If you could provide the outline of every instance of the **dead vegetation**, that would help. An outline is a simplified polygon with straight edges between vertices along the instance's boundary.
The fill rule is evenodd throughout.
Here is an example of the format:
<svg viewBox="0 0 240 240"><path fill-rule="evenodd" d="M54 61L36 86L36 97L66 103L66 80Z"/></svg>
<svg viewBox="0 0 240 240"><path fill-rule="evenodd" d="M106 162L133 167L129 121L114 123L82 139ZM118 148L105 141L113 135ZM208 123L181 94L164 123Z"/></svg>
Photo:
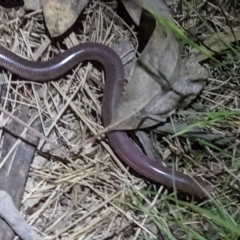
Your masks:
<svg viewBox="0 0 240 240"><path fill-rule="evenodd" d="M71 154L66 157L66 151L94 135L102 129L101 116L102 78L104 82L104 72L99 70L98 66L87 63L81 64L66 76L58 80L42 84L37 84L19 80L8 72L4 72L4 83L9 87L4 106L10 107L13 112L22 104L37 110L36 117L40 117L44 134L51 142L41 139L36 156L31 166L23 200L21 210L27 221L46 239L191 239L237 239L240 234L237 226L240 224L239 203L240 176L239 135L239 64L238 30L240 18L239 14L240 6L236 1L213 1L192 0L194 1L171 1L169 5L179 26L185 30L189 38L206 47L210 52L213 47L212 55L217 61L201 57L201 63L211 72L211 78L207 81L203 92L189 108L179 112L170 119L172 127L179 130L168 134L161 129L153 131L150 135L154 145L167 164L183 172L192 174L201 173L205 179L211 183L214 189L213 198L195 205L177 200L175 194L162 187L157 186L132 172L114 155L105 138L89 143L83 147L78 155ZM135 37L130 29L101 4L94 4L85 10L84 28L65 38L62 43L51 44L46 34L41 11L37 11L24 16L24 24L18 19L9 19L4 14L4 22L1 26L0 44L25 57L31 59L44 61L79 42L92 41L101 42L110 46L118 40L120 36L126 36L133 45L137 45ZM199 56L192 47L186 44L183 56ZM189 128L176 128L187 121ZM226 36L223 43L221 34L232 37L230 41ZM207 44L214 35L211 47ZM55 146L60 146L62 152Z"/></svg>

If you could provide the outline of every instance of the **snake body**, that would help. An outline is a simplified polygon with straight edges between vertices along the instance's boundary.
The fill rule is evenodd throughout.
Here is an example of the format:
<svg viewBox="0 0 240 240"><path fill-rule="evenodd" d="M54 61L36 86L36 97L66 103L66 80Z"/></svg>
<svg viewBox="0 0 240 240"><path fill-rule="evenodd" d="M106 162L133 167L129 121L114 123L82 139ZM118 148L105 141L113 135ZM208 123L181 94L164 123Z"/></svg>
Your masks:
<svg viewBox="0 0 240 240"><path fill-rule="evenodd" d="M105 127L109 125L111 120L114 109L116 108L120 100L121 96L124 79L124 70L121 60L114 50L102 44L96 43L84 43L73 47L58 55L49 61L39 62L29 61L0 46L0 66L10 71L24 79L30 80L34 82L46 82L57 78L61 76L78 64L83 61L94 60L100 62L104 67L106 75L106 86L105 84L102 106L102 113L103 123ZM176 187L176 189L201 198L205 197L206 184L198 180L198 182L189 176L171 169L145 155L131 140L124 131L113 131L106 134L108 138L111 146L120 159L137 172L149 179L169 187Z"/></svg>

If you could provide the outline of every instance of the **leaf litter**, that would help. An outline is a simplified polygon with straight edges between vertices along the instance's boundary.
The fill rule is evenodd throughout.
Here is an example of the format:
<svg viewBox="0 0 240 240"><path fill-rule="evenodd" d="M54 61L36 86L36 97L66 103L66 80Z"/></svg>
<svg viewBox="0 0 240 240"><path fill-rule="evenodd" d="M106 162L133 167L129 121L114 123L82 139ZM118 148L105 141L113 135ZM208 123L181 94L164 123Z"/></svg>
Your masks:
<svg viewBox="0 0 240 240"><path fill-rule="evenodd" d="M151 208L151 201L150 192L145 195L141 192L149 185L143 179L127 172L125 167L114 155L106 143L100 141L101 145L93 143L86 145L75 159L66 163L61 154L50 145L45 144L39 153L44 158L46 151L54 155L52 157L48 157L43 161L38 159L45 168L39 167L36 160L32 165L29 175L30 188L26 187L26 191L22 206L22 212L35 212L26 216L27 220L42 232L49 239L53 239L61 233L61 239L78 239L82 237L86 239L104 239L117 236L123 239L137 239L139 232L134 234L134 229L142 229L143 235L153 237L157 235L145 228L145 219L151 223L148 213L144 216L135 213L129 205L138 206L138 200L143 201ZM74 140L76 144L97 133L101 128L101 121L99 87L94 84L88 76L94 76L97 80L102 76L90 63L74 71L75 81L69 74L66 80L62 79L56 83L48 83L46 88L39 88L37 93L40 97L37 104L24 98L24 93L30 93L28 86L21 82L22 88L18 89L21 97L17 102L37 108L42 115L44 132L52 128L49 138L53 141L66 145ZM183 158L192 159L191 154L197 157L198 161L210 161L210 155L206 155L194 147L188 139L184 140L178 137L172 138L167 135L158 142L155 142L156 149L162 148L159 152L171 149L171 155L167 160L168 164L174 163L174 167L178 168L177 164L182 162ZM94 23L102 26L88 36L92 42L97 38L100 42L104 39L98 38L105 32L104 27L107 16L103 15L104 9L99 5L99 9L94 17L89 16L84 24L85 28ZM202 96L193 106L193 110L201 105L210 106L214 109L221 98L219 107L234 107L228 103L229 100L223 98L221 93L215 96L210 91ZM33 25L28 24L23 33L29 35L31 46L37 49L41 44L45 35L45 31L39 24L35 22L38 32L33 34ZM43 61L59 51L59 45L56 49L50 45L47 51L42 57ZM162 206L168 207L166 191L161 187L159 200ZM172 220L168 217L168 223L175 222L179 224L175 217L182 214L180 209L172 208ZM76 97L70 103L66 99L73 93L80 83L82 92L76 93ZM19 34L19 41L22 49L21 53L28 55L24 39ZM212 79L208 84L208 89L212 85L215 89L218 81L223 82L218 71L215 76L218 76L220 80ZM236 132L235 123L238 119L229 119L228 126ZM176 124L182 117L184 113L180 111L172 123ZM209 127L219 133L220 123L215 123ZM197 173L188 162L185 167L186 171ZM75 34L65 41L68 46L75 40ZM211 147L211 156L215 156L222 165L222 162ZM129 236L125 235L128 224L132 225ZM34 18L38 20L43 16L36 11ZM204 222L200 218L197 227L204 226ZM161 116L163 121L171 112L168 107L166 116ZM226 162L226 169L231 168L230 162ZM232 148L232 154L237 155L238 151ZM234 212L238 205L236 204L230 209ZM157 186L153 185L149 189L157 190ZM187 222L190 220L184 217L181 222ZM109 19L108 26L115 27ZM157 68L150 68L155 75ZM154 205L153 210L157 211L159 206ZM238 86L231 82L230 87ZM66 108L67 103L73 112ZM82 201L77 204L76 197ZM178 238L186 239L184 234ZM60 113L65 106L66 112ZM163 83L167 78L161 78ZM79 37L84 40L87 36ZM93 11L96 4L89 11ZM52 121L56 122L53 128L52 122ZM232 181L231 186L237 183ZM159 223L164 221L158 218ZM223 191L223 196L228 196ZM123 230L118 232L113 229ZM170 227L174 230L174 224ZM197 119L201 120L196 113ZM180 230L177 225L176 231ZM55 231L62 228L60 232ZM197 222L193 217L192 221ZM113 163L111 157L115 159ZM170 77L171 81L175 79ZM200 86L195 93L199 91ZM36 98L35 94L32 99ZM164 211L160 212L165 215ZM57 117L58 121L54 121ZM160 138L152 134L156 138Z"/></svg>

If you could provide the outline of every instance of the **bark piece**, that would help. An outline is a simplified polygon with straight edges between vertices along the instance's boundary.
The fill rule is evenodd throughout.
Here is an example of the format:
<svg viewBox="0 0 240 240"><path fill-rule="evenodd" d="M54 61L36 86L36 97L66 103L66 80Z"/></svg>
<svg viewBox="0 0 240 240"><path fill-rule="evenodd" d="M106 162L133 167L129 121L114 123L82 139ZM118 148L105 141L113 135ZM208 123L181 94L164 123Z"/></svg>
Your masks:
<svg viewBox="0 0 240 240"><path fill-rule="evenodd" d="M35 149L38 143L39 139L35 137L28 133L25 140L29 142L22 142L13 152L5 163L0 170L0 190L7 192L12 199L17 209L19 209L23 193L26 180L28 175L28 171L34 155ZM18 137L23 131L24 127L18 123L13 120L4 132L2 139L3 142L2 147L2 154L0 162L0 165L7 154L8 154L12 147L18 139ZM12 231L6 223L0 218L0 240L8 240L12 239L13 235ZM15 115L19 117L22 121L26 122L30 119L29 111L28 107L23 106L15 112ZM38 130L42 129L39 121L36 121L32 126Z"/></svg>

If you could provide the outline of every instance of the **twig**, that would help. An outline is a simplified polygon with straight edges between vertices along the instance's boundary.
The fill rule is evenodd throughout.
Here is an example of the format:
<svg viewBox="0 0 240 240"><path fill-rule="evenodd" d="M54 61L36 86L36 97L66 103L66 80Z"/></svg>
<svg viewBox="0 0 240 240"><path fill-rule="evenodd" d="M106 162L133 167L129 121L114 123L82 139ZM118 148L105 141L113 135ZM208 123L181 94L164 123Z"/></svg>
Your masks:
<svg viewBox="0 0 240 240"><path fill-rule="evenodd" d="M33 128L29 126L25 123L19 119L11 113L9 112L1 106L0 107L0 111L1 111L5 114L11 118L15 121L21 124L27 128L33 135L40 138L49 143L53 146L58 149L63 153L65 154L65 152L60 148L61 147L57 145L50 140L42 134L38 132L38 131Z"/></svg>

